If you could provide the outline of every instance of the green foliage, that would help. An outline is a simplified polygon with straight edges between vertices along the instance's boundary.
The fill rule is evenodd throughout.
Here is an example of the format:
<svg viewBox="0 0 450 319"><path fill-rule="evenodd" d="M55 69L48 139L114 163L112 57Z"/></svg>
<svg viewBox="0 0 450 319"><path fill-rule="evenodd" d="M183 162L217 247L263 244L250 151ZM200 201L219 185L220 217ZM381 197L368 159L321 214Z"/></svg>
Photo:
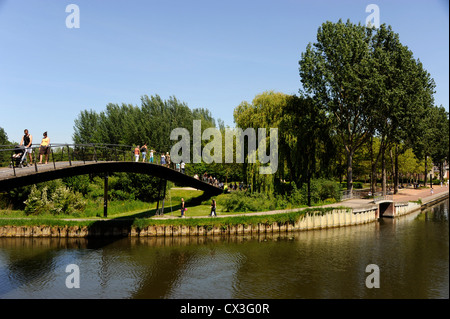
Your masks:
<svg viewBox="0 0 450 319"><path fill-rule="evenodd" d="M54 215L61 215L59 214L71 215L76 212L80 212L83 211L86 205L86 202L81 194L77 192L73 192L73 191L66 187L63 186L56 189L52 195L50 203L50 212Z"/></svg>
<svg viewBox="0 0 450 319"><path fill-rule="evenodd" d="M247 193L239 191L235 191L226 197L223 205L226 211L231 212L252 212L268 210L273 210L277 208L277 202L275 201L273 196L257 193Z"/></svg>
<svg viewBox="0 0 450 319"><path fill-rule="evenodd" d="M228 195L223 200L223 205L226 211L231 212L252 212L285 209L292 207L301 207L307 205L308 201L308 191L306 183L299 190L294 183L292 183L292 188L286 195L276 194L278 195L259 193L254 193L235 191ZM339 185L336 182L323 179L317 179L315 180L311 180L311 201L312 205L333 203L340 201L341 194Z"/></svg>
<svg viewBox="0 0 450 319"><path fill-rule="evenodd" d="M38 215L48 213L55 215L70 215L76 212L82 211L87 204L80 193L75 193L66 187L61 185L51 190L51 195L49 195L50 187L46 185L41 189L37 188L34 184L27 199L24 203L25 207L24 211L26 215Z"/></svg>
<svg viewBox="0 0 450 319"><path fill-rule="evenodd" d="M8 139L7 133L6 133L2 127L0 127L0 145L5 146L8 148L12 148L12 146L7 146L11 144L11 143ZM7 151L3 152L0 152L0 167L9 165L10 161L10 152L5 152Z"/></svg>
<svg viewBox="0 0 450 319"><path fill-rule="evenodd" d="M46 187L40 190L34 185L33 185L30 193L27 200L24 202L25 206L25 210L24 210L26 215L38 215L44 212L49 211L49 203L47 193L48 188Z"/></svg>
<svg viewBox="0 0 450 319"><path fill-rule="evenodd" d="M385 155L393 143L398 143L403 140L416 145L427 155L427 148L434 148L437 135L430 130L431 125L423 125L433 101L434 81L409 49L400 43L399 37L390 26L383 25L376 29L339 20L339 23L325 22L318 28L317 42L308 45L299 62L299 70L304 93L315 100L321 109L327 114L347 156L347 174L348 188L352 187L353 171L352 166L355 153L371 136L379 136L381 140L379 155L375 159L375 166L379 158L385 167ZM445 119L439 123L445 124L448 116L440 115ZM432 137L427 141L426 136ZM429 156L432 150L428 150Z"/></svg>
<svg viewBox="0 0 450 319"><path fill-rule="evenodd" d="M76 192L82 193L83 195L87 195L89 191L90 181L89 176L87 175L78 175L80 176L76 176L64 178L63 177L62 181L65 185L73 191Z"/></svg>

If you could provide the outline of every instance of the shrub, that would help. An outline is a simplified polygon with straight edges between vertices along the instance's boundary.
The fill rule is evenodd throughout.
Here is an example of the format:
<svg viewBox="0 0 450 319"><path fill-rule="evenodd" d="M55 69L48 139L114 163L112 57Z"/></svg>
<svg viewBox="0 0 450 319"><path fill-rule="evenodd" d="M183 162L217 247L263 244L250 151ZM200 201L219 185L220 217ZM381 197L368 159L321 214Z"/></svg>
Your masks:
<svg viewBox="0 0 450 319"><path fill-rule="evenodd" d="M49 205L49 203L47 195L47 187L45 186L42 190L42 191L37 188L36 185L33 185L30 194L28 195L28 199L24 201L25 206L24 211L26 215L37 215L47 210Z"/></svg>
<svg viewBox="0 0 450 319"><path fill-rule="evenodd" d="M48 212L55 215L64 214L71 214L77 211L83 210L86 204L83 197L80 193L75 193L66 187L65 186L61 186L54 189L50 196L46 185L40 191L34 184L27 199L24 203L25 207L24 211L26 215L37 215Z"/></svg>
<svg viewBox="0 0 450 319"><path fill-rule="evenodd" d="M56 189L51 198L51 205L50 212L55 215L64 214L69 215L77 211L83 210L86 205L86 203L80 193L71 191L69 188L63 186Z"/></svg>
<svg viewBox="0 0 450 319"><path fill-rule="evenodd" d="M254 212L264 210L271 210L276 209L277 202L276 198L272 196L259 193L248 193L239 191L235 191L230 194L225 198L224 205L225 210L229 212L243 212L252 211Z"/></svg>

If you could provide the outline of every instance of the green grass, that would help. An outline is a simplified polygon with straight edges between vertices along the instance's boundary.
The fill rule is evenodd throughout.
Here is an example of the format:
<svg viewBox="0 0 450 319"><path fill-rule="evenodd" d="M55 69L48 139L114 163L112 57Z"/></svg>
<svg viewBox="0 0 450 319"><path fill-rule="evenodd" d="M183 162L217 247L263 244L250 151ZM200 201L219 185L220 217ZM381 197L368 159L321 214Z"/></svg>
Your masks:
<svg viewBox="0 0 450 319"><path fill-rule="evenodd" d="M216 227L226 228L231 226L244 225L254 225L261 224L270 225L276 223L280 225L288 223L293 224L298 221L300 217L305 215L308 213L313 213L321 215L325 214L327 212L337 209L348 209L344 207L332 207L324 208L318 207L316 208L309 208L292 212L267 215L257 215L237 216L218 218L203 218L171 219L137 219L133 222L133 226L141 229L150 226L160 226L164 225L181 226L202 226L207 228Z"/></svg>
<svg viewBox="0 0 450 319"><path fill-rule="evenodd" d="M92 225L96 220L66 220L51 218L43 217L35 218L21 218L17 219L13 218L14 219L8 218L0 218L0 227L3 226L51 226L49 227L58 226L79 226L79 227Z"/></svg>
<svg viewBox="0 0 450 319"><path fill-rule="evenodd" d="M211 198L205 197L203 191L178 188L174 188L166 193L164 216L175 217L180 216L181 198L185 200L187 209L186 216L191 218L181 219L152 219L156 212L156 203L147 203L139 201L108 201L108 220L133 220L133 226L141 228L151 225L175 225L217 227L228 227L232 225L265 224L279 223L277 224L292 223L305 213L312 211L319 213L337 208L323 208L319 207L307 208L294 212L255 216L238 216L215 218L203 218L210 215ZM97 220L103 219L103 199L89 202L84 212L79 214L54 216L49 214L34 216L28 216L22 211L8 209L0 210L0 226L12 225L19 226L33 226L37 225L56 226L89 226ZM217 214L238 215L246 212L226 212L223 204L227 195L223 194L214 197L217 203ZM73 221L62 220L67 218L80 219ZM162 207L161 201L158 207ZM291 208L301 208L299 207L287 207Z"/></svg>

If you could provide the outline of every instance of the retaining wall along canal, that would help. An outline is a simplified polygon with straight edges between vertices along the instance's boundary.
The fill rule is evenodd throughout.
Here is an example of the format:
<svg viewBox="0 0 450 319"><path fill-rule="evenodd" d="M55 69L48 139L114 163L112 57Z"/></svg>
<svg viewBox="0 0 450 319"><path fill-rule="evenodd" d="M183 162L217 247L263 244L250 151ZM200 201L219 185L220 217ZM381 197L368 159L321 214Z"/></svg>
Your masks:
<svg viewBox="0 0 450 319"><path fill-rule="evenodd" d="M112 236L153 237L194 236L217 236L241 234L274 234L295 231L322 229L364 224L376 221L379 217L379 206L371 206L366 208L356 209L336 209L329 211L308 212L298 218L294 223L248 224L213 226L161 225L153 225L141 228L135 227L126 222L121 222L113 220L96 222L90 226L0 226L0 237L105 237ZM395 213L393 217L401 216L410 213L430 204L448 198L448 193L435 198L431 201L427 200L422 203L415 202L395 203Z"/></svg>
<svg viewBox="0 0 450 319"><path fill-rule="evenodd" d="M139 228L116 222L113 227L109 221L100 221L91 226L4 226L0 227L0 237L92 237L115 236L214 236L241 234L267 234L306 230L321 229L354 225L363 224L375 221L377 218L377 209L372 207L365 210L353 211L350 209L337 209L326 212L308 212L301 216L295 223L249 224L228 225L216 226L155 225Z"/></svg>

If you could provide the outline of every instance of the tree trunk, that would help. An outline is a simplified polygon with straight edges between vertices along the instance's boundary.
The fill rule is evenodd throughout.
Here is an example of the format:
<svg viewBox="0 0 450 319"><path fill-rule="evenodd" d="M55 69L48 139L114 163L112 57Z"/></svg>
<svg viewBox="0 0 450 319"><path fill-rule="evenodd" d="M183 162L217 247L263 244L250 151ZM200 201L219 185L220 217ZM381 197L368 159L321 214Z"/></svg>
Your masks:
<svg viewBox="0 0 450 319"><path fill-rule="evenodd" d="M386 168L385 153L385 149L383 146L381 155L382 167L382 195L385 196L386 194Z"/></svg>
<svg viewBox="0 0 450 319"><path fill-rule="evenodd" d="M370 140L370 160L371 164L370 181L370 187L372 195L373 195L375 191L374 184L374 178L376 173L374 170L373 152L373 137L371 137Z"/></svg>
<svg viewBox="0 0 450 319"><path fill-rule="evenodd" d="M307 205L310 206L311 206L311 189L310 187L311 185L310 180L311 182L311 177L308 171L307 186Z"/></svg>
<svg viewBox="0 0 450 319"><path fill-rule="evenodd" d="M395 155L394 164L394 194L396 194L398 193L399 177L398 157L399 156L398 151L398 145L396 145L395 148L395 152L394 157Z"/></svg>
<svg viewBox="0 0 450 319"><path fill-rule="evenodd" d="M424 187L426 187L427 183L428 168L427 163L427 155L425 155L425 167L424 182Z"/></svg>
<svg viewBox="0 0 450 319"><path fill-rule="evenodd" d="M351 194L353 190L352 169L352 165L353 149L352 151L351 149L347 151L347 189L350 193Z"/></svg>

